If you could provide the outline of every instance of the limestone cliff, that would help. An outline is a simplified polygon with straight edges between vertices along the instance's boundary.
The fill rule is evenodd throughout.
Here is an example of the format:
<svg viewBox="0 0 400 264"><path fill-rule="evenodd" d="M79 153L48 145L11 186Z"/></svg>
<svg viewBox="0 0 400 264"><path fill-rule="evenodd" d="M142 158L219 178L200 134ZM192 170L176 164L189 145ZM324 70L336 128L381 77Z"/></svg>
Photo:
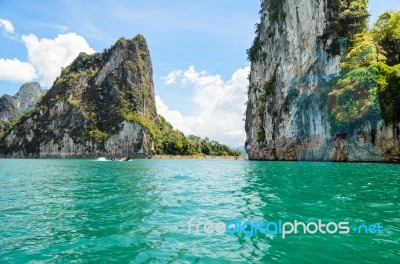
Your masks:
<svg viewBox="0 0 400 264"><path fill-rule="evenodd" d="M372 121L364 120L356 126L353 130L338 131L333 128L331 113L335 100L328 101L328 95L332 90L331 83L341 72L341 63L346 47L335 28L339 20L340 3L347 1L325 0L262 0L261 21L257 26L256 35L252 48L248 51L251 67L245 128L247 133L246 148L250 159L269 160L382 161L400 161L400 122L385 123L382 119ZM344 30L345 23L341 29L349 35L354 29L350 27Z"/></svg>
<svg viewBox="0 0 400 264"><path fill-rule="evenodd" d="M90 55L82 53L66 68L62 70L61 76L57 78L52 87L38 103L34 111L22 118L0 141L0 155L4 157L93 157L105 155L115 157L145 157L152 154L154 150L154 144L148 123L154 122L157 118L155 103L151 61L147 45L143 36L139 35L131 40L121 39L112 47L103 52Z"/></svg>

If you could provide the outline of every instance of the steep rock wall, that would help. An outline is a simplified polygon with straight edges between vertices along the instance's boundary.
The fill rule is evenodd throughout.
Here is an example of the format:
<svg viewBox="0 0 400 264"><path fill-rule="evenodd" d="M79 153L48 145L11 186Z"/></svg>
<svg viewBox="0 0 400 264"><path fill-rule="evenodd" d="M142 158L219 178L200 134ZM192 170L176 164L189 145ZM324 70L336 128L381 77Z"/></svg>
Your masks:
<svg viewBox="0 0 400 264"><path fill-rule="evenodd" d="M399 124L385 126L382 120L376 124L366 124L361 128L349 134L336 134L332 132L329 112L331 108L328 103L326 95L330 88L329 81L340 73L341 66L341 55L332 55L331 48L333 41L338 41L326 34L330 21L338 14L333 12L331 7L333 0L267 0L262 2L261 21L257 28L257 36L252 47L249 51L249 56L252 62L246 116L246 149L250 159L267 160L307 160L360 161L400 161L400 155Z"/></svg>

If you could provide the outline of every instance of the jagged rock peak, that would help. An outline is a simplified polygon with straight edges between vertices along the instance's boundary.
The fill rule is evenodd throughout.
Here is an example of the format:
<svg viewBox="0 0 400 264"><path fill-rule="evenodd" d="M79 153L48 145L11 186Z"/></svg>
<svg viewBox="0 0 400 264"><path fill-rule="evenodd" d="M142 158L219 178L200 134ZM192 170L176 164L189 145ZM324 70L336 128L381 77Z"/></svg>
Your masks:
<svg viewBox="0 0 400 264"><path fill-rule="evenodd" d="M47 93L38 103L33 113L22 120L5 136L0 144L0 151L4 156L25 157L37 156L42 157L88 157L105 155L119 157L151 155L154 148L154 144L151 134L151 126L157 117L155 104L152 65L149 51L144 36L139 35L130 40L121 37L110 49L105 49L103 53L97 53L90 55L82 53L67 67L63 69L61 74Z"/></svg>
<svg viewBox="0 0 400 264"><path fill-rule="evenodd" d="M21 109L24 111L28 111L33 109L39 99L45 92L41 87L39 83L35 82L28 82L30 83L26 83L21 86L18 92L14 97L16 101L16 107Z"/></svg>

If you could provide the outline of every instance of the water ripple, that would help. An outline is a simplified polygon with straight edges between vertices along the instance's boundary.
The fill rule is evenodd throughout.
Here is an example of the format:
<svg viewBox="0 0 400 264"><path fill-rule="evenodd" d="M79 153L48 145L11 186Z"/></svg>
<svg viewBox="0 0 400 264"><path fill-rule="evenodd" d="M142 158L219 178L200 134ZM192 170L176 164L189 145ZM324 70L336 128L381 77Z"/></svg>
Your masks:
<svg viewBox="0 0 400 264"><path fill-rule="evenodd" d="M0 262L11 263L39 262L60 263L110 263L263 263L275 261L285 263L400 263L400 221L399 215L400 209L399 189L400 183L400 166L388 164L352 164L293 162L259 162L216 160L135 160L128 162L93 162L89 160L0 160ZM284 239L279 235L257 235L247 239L243 234L227 235L188 234L188 222L191 217L201 220L210 220L214 222L235 220L292 221L347 221L352 224L381 223L384 228L383 234L351 234L345 235L303 234L291 235Z"/></svg>

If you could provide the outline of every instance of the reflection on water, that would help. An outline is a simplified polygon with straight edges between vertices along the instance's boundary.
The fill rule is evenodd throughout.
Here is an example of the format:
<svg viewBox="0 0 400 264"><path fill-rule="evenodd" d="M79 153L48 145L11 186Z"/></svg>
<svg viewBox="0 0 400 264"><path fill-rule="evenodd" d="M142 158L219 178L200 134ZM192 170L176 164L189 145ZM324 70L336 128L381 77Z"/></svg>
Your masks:
<svg viewBox="0 0 400 264"><path fill-rule="evenodd" d="M299 262L358 263L364 261L394 263L400 260L399 250L400 236L400 201L399 196L400 166L384 164L355 164L288 162L260 162L213 160L135 160L128 162L93 162L89 160L0 160L0 261L13 262L43 261L58 262L91 262L144 263L176 262L181 263L240 262L268 262L278 260L283 263ZM191 217L217 222L234 220L247 221L309 221L338 222L345 221L356 224L382 223L385 233L378 235L367 234L329 235L292 234L283 239L278 235L261 236L257 235L249 239L242 235L196 235L188 233L188 222Z"/></svg>

